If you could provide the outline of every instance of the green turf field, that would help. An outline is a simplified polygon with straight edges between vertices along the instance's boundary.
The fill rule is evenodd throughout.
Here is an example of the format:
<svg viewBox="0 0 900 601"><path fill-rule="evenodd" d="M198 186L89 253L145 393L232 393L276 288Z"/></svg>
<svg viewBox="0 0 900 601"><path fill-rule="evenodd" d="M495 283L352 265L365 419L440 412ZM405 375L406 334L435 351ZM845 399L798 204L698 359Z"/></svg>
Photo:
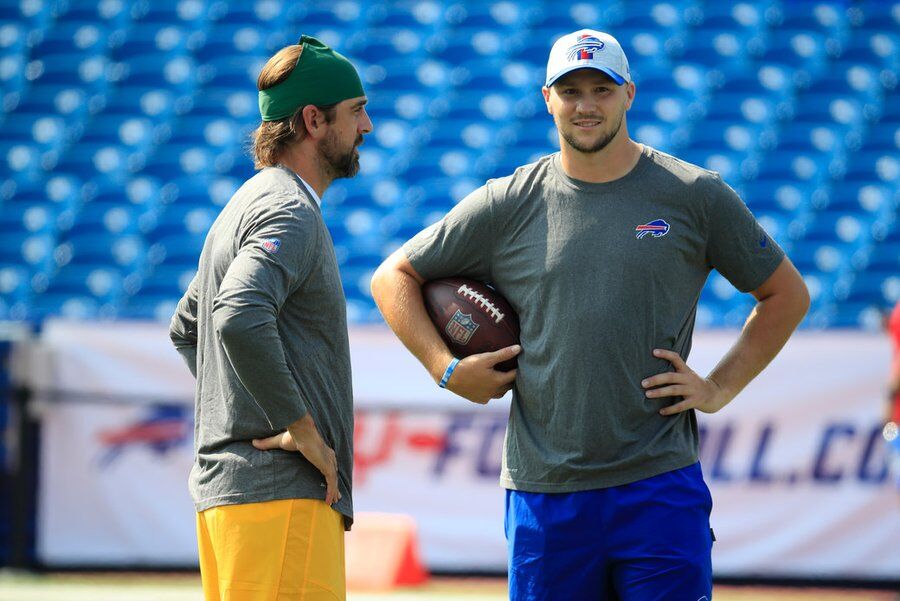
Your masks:
<svg viewBox="0 0 900 601"><path fill-rule="evenodd" d="M198 576L179 574L61 574L41 575L0 573L0 601L203 601ZM458 599L465 601L503 601L507 598L505 581L498 579L437 578L424 587L381 593L350 592L348 601L448 601ZM878 591L818 590L780 589L749 587L716 587L715 601L893 601L897 598L894 593Z"/></svg>

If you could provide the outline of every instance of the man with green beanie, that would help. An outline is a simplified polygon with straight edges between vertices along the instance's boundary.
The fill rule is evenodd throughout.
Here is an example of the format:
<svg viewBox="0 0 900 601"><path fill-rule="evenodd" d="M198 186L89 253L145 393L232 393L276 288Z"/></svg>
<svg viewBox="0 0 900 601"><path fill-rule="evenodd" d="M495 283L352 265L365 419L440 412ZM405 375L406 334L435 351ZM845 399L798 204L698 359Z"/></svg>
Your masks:
<svg viewBox="0 0 900 601"><path fill-rule="evenodd" d="M356 70L347 59L312 37L303 36L298 44L282 49L265 64L258 80L261 126L253 133L254 164L259 171L236 192L209 231L200 258L198 272L178 306L170 327L171 338L197 380L195 416L195 460L189 484L196 509L199 553L205 600L303 599L307 601L345 599L344 532L352 522L353 407L345 301L332 242L319 210L321 196L334 179L354 176L359 169L358 147L373 127L364 107L367 100Z"/></svg>

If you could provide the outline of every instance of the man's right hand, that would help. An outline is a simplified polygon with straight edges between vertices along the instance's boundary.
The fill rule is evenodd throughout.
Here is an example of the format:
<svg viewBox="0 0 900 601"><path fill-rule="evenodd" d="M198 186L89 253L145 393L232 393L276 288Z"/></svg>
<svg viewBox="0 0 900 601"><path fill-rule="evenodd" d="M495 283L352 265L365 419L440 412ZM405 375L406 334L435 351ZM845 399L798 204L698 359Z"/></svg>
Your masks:
<svg viewBox="0 0 900 601"><path fill-rule="evenodd" d="M279 449L291 451L298 451L314 466L322 473L325 479L326 488L325 503L330 506L341 499L337 481L337 462L335 452L324 441L318 431L311 415L307 413L304 417L289 425L286 432L264 439L253 439L253 447L262 450Z"/></svg>
<svg viewBox="0 0 900 601"><path fill-rule="evenodd" d="M493 398L500 398L511 389L517 374L517 370L506 372L494 370L495 366L518 355L522 350L520 345L513 345L496 351L472 355L461 360L449 378L446 388L458 395L478 404L486 404Z"/></svg>

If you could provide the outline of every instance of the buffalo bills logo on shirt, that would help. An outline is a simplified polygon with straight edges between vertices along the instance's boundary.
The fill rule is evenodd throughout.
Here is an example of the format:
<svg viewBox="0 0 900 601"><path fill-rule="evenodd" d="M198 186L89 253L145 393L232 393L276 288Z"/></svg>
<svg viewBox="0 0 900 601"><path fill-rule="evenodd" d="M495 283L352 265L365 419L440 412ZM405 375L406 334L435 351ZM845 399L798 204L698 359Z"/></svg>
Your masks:
<svg viewBox="0 0 900 601"><path fill-rule="evenodd" d="M568 49L567 54L568 60L592 60L594 57L594 53L601 51L604 47L604 43L596 37L588 34L583 34L578 37L578 41Z"/></svg>
<svg viewBox="0 0 900 601"><path fill-rule="evenodd" d="M657 238L665 235L669 232L670 226L664 219L657 219L648 223L636 226L635 230L637 239L640 239L649 234L653 237Z"/></svg>
<svg viewBox="0 0 900 601"><path fill-rule="evenodd" d="M448 323L445 330L450 337L456 342L461 345L466 345L479 326L472 318L471 314L464 314L458 309L454 315Z"/></svg>
<svg viewBox="0 0 900 601"><path fill-rule="evenodd" d="M262 246L265 251L271 254L276 254L279 250L281 245L281 241L276 238L264 240Z"/></svg>

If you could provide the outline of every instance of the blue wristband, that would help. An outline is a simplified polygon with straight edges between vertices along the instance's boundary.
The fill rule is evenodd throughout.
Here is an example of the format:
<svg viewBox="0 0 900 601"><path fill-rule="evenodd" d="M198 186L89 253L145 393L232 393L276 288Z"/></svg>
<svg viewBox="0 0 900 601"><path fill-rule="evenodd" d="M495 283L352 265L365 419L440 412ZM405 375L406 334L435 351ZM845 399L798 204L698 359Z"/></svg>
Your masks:
<svg viewBox="0 0 900 601"><path fill-rule="evenodd" d="M456 367L461 360L455 357L449 364L444 373L439 383L439 387L445 388L450 378Z"/></svg>

